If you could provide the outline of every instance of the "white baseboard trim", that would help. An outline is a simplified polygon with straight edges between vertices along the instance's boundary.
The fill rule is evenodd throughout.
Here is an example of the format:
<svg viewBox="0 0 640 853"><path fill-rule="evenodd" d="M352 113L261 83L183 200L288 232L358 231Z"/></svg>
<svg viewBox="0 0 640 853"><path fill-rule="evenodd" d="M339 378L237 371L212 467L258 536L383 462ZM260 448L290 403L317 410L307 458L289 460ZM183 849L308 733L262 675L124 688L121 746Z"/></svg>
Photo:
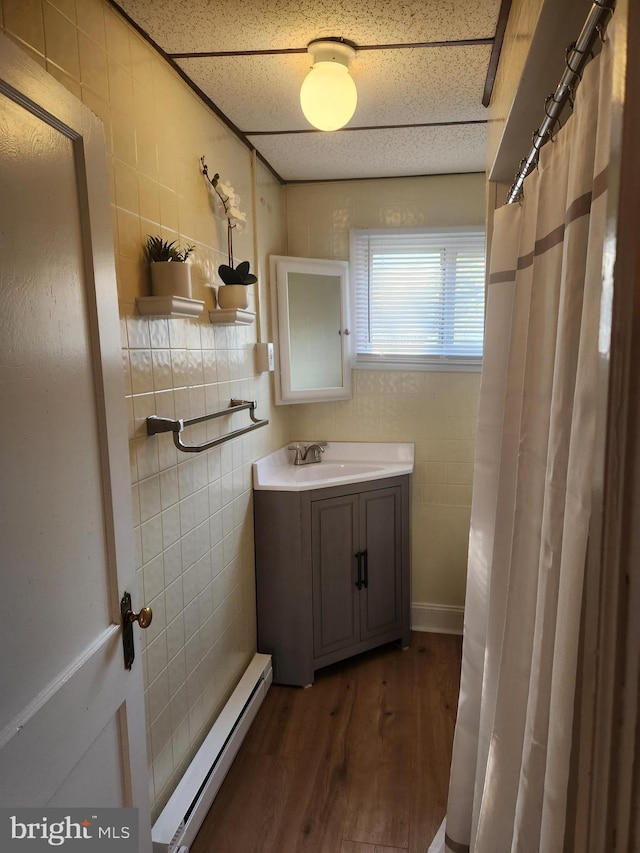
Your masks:
<svg viewBox="0 0 640 853"><path fill-rule="evenodd" d="M464 606L448 606L436 604L420 603L411 603L411 629L416 631L463 635Z"/></svg>

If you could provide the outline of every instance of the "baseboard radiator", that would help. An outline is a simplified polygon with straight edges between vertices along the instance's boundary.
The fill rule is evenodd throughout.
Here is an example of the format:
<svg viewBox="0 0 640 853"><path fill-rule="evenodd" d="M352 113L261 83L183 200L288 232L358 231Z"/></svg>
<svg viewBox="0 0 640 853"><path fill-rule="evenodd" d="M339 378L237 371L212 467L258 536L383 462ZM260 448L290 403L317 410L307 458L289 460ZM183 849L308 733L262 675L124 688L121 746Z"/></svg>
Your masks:
<svg viewBox="0 0 640 853"><path fill-rule="evenodd" d="M271 656L256 653L229 699L152 829L153 853L187 853L211 805L264 698L272 680Z"/></svg>

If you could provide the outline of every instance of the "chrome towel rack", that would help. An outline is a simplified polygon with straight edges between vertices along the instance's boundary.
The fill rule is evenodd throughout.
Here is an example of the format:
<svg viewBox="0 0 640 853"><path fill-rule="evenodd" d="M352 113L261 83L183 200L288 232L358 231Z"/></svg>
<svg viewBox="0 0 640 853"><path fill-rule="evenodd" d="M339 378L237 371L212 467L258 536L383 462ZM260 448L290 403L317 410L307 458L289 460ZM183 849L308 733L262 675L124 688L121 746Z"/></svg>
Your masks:
<svg viewBox="0 0 640 853"><path fill-rule="evenodd" d="M166 432L172 432L175 446L183 452L202 452L268 424L269 420L256 418L254 414L258 402L235 399L231 399L228 408L206 415L189 419L180 419L174 420L153 415L146 418L148 436ZM182 442L181 435L182 431L187 427L242 410L248 410L253 423L245 427L240 428L203 444L199 445L189 445Z"/></svg>

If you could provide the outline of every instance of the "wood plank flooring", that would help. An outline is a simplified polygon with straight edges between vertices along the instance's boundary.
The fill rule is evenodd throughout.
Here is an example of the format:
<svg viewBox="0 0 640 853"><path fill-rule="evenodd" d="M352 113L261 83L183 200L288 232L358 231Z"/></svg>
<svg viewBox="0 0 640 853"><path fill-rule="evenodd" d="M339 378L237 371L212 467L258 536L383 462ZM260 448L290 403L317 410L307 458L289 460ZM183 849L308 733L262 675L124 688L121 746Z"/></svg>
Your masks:
<svg viewBox="0 0 640 853"><path fill-rule="evenodd" d="M459 681L461 637L414 632L410 649L403 651L393 644L319 671L312 689L272 686L191 849L191 853L425 853L445 814L450 761Z"/></svg>

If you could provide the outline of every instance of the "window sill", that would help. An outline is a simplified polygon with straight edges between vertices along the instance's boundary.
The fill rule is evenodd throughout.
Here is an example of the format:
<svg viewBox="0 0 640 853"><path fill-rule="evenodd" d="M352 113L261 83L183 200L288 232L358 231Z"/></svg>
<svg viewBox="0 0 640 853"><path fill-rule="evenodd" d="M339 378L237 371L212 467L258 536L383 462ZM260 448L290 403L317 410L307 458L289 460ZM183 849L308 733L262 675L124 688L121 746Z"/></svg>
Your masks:
<svg viewBox="0 0 640 853"><path fill-rule="evenodd" d="M448 372L480 372L482 368L482 358L468 359L438 358L408 361L398 359L372 358L354 358L352 365L353 370L417 371Z"/></svg>

